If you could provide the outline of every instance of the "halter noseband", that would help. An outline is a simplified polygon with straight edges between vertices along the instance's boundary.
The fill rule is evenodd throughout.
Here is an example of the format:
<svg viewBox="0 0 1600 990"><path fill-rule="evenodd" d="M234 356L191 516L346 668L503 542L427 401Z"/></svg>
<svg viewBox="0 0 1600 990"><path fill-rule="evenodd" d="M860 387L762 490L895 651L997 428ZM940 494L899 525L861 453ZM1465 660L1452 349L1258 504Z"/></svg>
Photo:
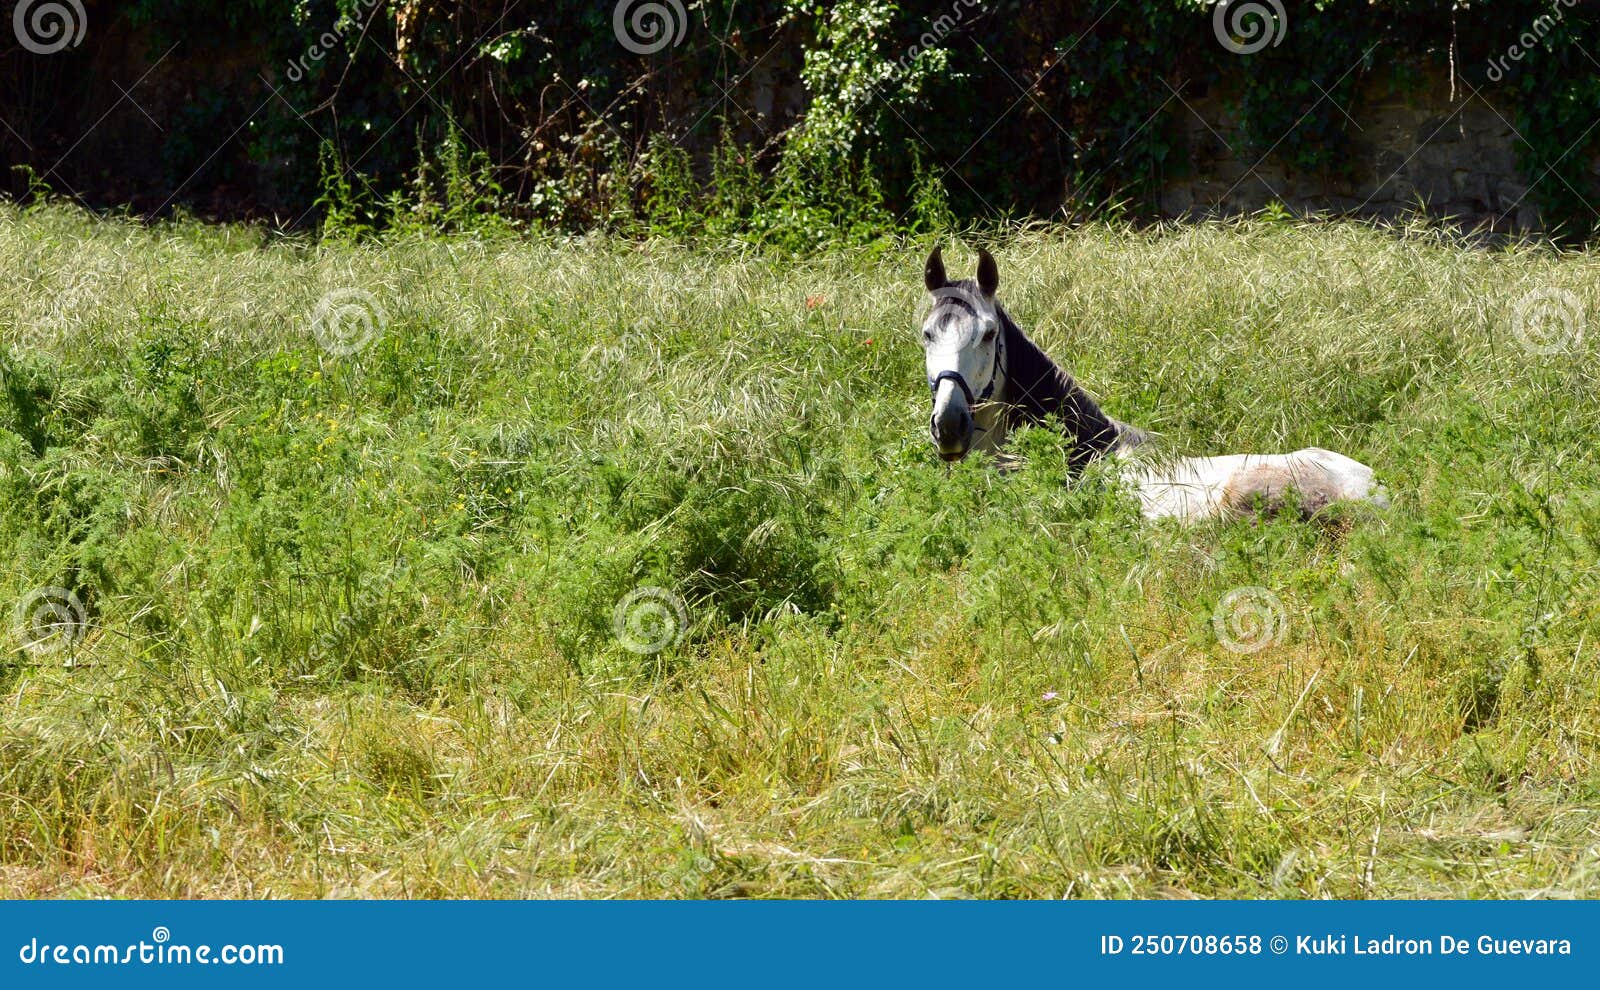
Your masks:
<svg viewBox="0 0 1600 990"><path fill-rule="evenodd" d="M939 373L929 381L930 389L936 396L940 382L947 380L953 381L964 395L969 406L973 407L977 406L977 400L970 386L960 372L955 370L947 370Z"/></svg>

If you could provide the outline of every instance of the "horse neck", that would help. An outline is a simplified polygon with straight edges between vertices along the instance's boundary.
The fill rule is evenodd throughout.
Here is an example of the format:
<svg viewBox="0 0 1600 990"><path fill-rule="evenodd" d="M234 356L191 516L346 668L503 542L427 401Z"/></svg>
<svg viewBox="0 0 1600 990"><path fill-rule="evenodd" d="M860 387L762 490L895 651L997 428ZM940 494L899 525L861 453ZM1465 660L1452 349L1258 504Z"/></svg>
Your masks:
<svg viewBox="0 0 1600 990"><path fill-rule="evenodd" d="M1019 412L1023 420L1030 423L1040 423L1052 416L1059 416L1066 431L1075 441L1069 461L1077 469L1115 446L1118 434L1116 424L1102 411L1097 402L1077 385L1073 377L1054 363L1001 308L998 312L1005 337L1005 380L1001 398L1006 404Z"/></svg>

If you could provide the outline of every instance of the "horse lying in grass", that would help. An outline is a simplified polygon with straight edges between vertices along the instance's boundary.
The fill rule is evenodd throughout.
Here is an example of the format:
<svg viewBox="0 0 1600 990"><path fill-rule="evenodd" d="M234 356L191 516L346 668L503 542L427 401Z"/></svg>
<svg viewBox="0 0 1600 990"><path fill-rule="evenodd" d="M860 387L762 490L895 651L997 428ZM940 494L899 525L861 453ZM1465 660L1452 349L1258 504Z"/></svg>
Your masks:
<svg viewBox="0 0 1600 990"><path fill-rule="evenodd" d="M1112 418L1026 335L996 299L999 279L996 261L981 249L975 279L949 281L939 247L927 259L924 281L933 301L921 328L928 382L933 397L930 434L941 459L957 462L973 450L998 452L1012 428L1057 417L1074 442L1068 461L1075 477L1092 461L1109 456L1122 461L1120 475L1138 497L1145 518L1235 518L1259 513L1276 514L1292 503L1307 519L1336 502L1387 503L1380 488L1374 486L1372 469L1340 453L1311 447L1284 454L1233 455L1162 460L1134 450L1149 439L1143 431Z"/></svg>

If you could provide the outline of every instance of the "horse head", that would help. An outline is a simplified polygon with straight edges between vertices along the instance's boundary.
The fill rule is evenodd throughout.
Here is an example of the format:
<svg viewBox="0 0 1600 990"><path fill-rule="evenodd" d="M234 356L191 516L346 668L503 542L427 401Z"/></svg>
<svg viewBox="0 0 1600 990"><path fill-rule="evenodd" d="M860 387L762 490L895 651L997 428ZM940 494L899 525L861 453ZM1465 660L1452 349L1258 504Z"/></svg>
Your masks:
<svg viewBox="0 0 1600 990"><path fill-rule="evenodd" d="M933 403L929 432L941 458L947 461L961 460L972 448L975 436L981 429L979 409L993 400L1004 379L1005 333L995 296L998 286L998 268L992 255L980 249L976 277L953 282L948 279L940 248L935 247L925 263L925 284L931 300L921 326L927 376Z"/></svg>

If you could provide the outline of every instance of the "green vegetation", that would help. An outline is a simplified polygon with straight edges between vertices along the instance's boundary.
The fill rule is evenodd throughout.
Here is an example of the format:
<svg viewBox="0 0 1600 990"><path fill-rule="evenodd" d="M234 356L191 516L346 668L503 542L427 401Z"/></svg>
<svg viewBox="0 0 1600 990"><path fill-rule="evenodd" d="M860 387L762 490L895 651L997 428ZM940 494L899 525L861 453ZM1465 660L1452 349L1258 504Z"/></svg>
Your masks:
<svg viewBox="0 0 1600 990"><path fill-rule="evenodd" d="M1566 354L1533 354L1511 331L1531 289L1569 291L1592 314L1600 303L1600 259L1533 247L1476 251L1427 232L1263 222L1142 231L1114 226L1016 230L997 242L1004 298L1021 322L1119 416L1157 431L1181 453L1334 447L1376 466L1396 504L1379 519L1150 527L1102 475L1068 489L1062 440L1044 429L1017 438L1026 465L1004 476L978 458L949 469L931 456L914 322L925 242L882 242L805 257L650 240L513 238L497 232L316 241L188 224L145 228L57 207L0 211L0 609L56 586L81 603L89 629L69 650L31 650L8 621L0 664L0 894L84 896L1498 896L1600 894L1599 472L1594 334ZM655 654L631 653L612 629L617 602L647 586L682 596L684 637ZM1211 620L1224 594L1264 587L1281 603L1283 637L1250 654L1227 650Z"/></svg>
<svg viewBox="0 0 1600 990"><path fill-rule="evenodd" d="M412 224L382 207L396 196L425 202L491 201L521 225L564 232L660 225L688 213L753 240L786 242L821 227L844 239L912 217L930 184L949 191L949 209L962 218L1153 215L1157 189L1192 169L1191 106L1213 106L1240 126L1235 151L1330 182L1374 169L1365 109L1447 94L1475 113L1495 112L1514 135L1520 173L1551 229L1578 240L1591 235L1600 194L1600 130L1589 127L1600 111L1600 16L1571 0L1330 0L1282 5L1284 21L1269 21L1270 4L1234 4L1236 36L1277 40L1245 57L1220 43L1210 0L673 0L673 4L582 0L134 0L94 12L83 46L53 57L0 62L0 89L16 95L0 151L93 203L160 211L179 203L206 215L270 217L294 228L351 220L326 200L318 150L330 145L348 186L367 201L361 215ZM723 197L730 160L757 180L742 199ZM1418 137L1446 145L1457 121L1453 115L1423 124ZM135 107L107 82L125 76L142 80ZM27 194L25 177L0 175L0 191ZM440 146L454 148L454 166L432 171Z"/></svg>

